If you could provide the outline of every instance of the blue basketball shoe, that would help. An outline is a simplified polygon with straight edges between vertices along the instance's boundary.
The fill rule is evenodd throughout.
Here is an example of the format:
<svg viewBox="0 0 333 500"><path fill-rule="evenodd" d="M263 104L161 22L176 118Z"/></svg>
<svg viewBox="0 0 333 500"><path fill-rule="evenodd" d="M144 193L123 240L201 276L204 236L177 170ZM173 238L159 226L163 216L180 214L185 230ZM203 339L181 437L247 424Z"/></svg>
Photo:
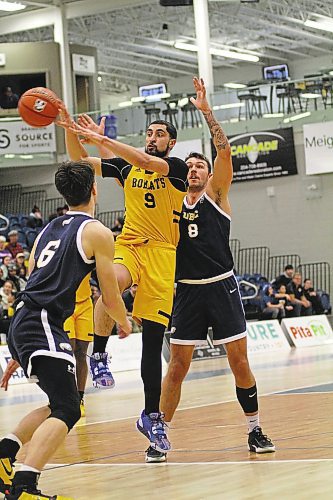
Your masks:
<svg viewBox="0 0 333 500"><path fill-rule="evenodd" d="M163 419L165 414L161 413L151 413L147 416L144 409L136 423L137 429L148 438L151 447L160 452L165 453L171 449L171 445L167 437L166 431L165 429L166 425Z"/></svg>
<svg viewBox="0 0 333 500"><path fill-rule="evenodd" d="M94 387L102 389L109 389L115 387L115 382L111 372L108 363L109 359L107 353L95 353L90 356L90 371L92 378Z"/></svg>

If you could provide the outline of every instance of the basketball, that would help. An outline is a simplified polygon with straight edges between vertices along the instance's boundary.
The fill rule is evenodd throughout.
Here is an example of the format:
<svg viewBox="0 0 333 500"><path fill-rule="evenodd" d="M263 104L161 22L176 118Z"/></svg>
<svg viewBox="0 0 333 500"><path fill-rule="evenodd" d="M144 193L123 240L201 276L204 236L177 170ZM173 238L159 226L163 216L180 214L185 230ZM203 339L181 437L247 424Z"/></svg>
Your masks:
<svg viewBox="0 0 333 500"><path fill-rule="evenodd" d="M41 87L36 87L25 92L21 97L18 103L18 108L21 118L29 125L33 127L41 127L49 125L55 120L59 112L59 105L61 101L54 92L47 88Z"/></svg>

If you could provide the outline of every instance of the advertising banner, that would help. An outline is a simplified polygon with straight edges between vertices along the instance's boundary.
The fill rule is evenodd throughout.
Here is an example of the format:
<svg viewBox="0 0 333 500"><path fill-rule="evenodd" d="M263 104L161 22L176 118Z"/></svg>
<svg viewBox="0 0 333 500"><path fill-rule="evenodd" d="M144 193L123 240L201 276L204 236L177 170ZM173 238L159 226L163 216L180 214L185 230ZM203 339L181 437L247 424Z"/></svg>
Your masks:
<svg viewBox="0 0 333 500"><path fill-rule="evenodd" d="M329 122L323 122L312 124L303 125L306 171L306 175L310 175L333 172L333 121Z"/></svg>
<svg viewBox="0 0 333 500"><path fill-rule="evenodd" d="M7 365L11 358L11 355L7 346L0 346L0 375L1 373L1 369L3 373L4 372L7 366ZM22 368L19 368L12 376L9 382L9 384L17 384L27 382L27 380L25 376ZM1 374L0 377L1 379Z"/></svg>
<svg viewBox="0 0 333 500"><path fill-rule="evenodd" d="M21 121L15 121L11 122L0 122L0 155L11 154L22 154L47 153L51 153L56 151L55 125L53 124L46 127L36 128L30 126Z"/></svg>
<svg viewBox="0 0 333 500"><path fill-rule="evenodd" d="M247 338L248 352L253 353L259 353L269 351L277 351L283 349L291 349L287 339L282 330L278 320L266 320L268 321L248 322L247 325Z"/></svg>
<svg viewBox="0 0 333 500"><path fill-rule="evenodd" d="M283 319L282 323L282 327L295 347L302 347L320 345L329 344L333 344L333 334L332 329L325 315L318 315L314 316L307 316Z"/></svg>
<svg viewBox="0 0 333 500"><path fill-rule="evenodd" d="M265 179L297 174L297 169L292 128L286 128L269 131L253 132L228 137L230 143L232 156L234 174L233 178L233 182L238 182ZM213 151L213 157L215 157L215 151Z"/></svg>

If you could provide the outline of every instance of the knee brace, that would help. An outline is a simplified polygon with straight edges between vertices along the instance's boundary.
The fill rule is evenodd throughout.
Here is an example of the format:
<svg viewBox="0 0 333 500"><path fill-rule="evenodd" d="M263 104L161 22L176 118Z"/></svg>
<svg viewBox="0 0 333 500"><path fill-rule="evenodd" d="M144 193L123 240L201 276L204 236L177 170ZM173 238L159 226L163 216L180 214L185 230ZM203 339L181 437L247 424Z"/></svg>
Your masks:
<svg viewBox="0 0 333 500"><path fill-rule="evenodd" d="M80 407L80 403L79 394L74 395L78 397L64 397L62 394L56 393L50 402L49 406L51 410L51 413L48 418L56 418L64 422L68 428L68 431L70 431L81 416Z"/></svg>

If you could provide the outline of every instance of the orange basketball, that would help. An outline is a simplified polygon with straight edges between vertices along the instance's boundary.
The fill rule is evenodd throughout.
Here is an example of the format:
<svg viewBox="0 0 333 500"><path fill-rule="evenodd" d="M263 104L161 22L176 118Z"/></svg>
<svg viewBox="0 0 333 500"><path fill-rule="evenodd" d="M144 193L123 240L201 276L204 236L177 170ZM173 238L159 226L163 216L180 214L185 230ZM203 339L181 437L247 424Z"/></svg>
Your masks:
<svg viewBox="0 0 333 500"><path fill-rule="evenodd" d="M18 108L21 118L29 125L35 127L41 127L49 125L54 121L59 113L59 106L61 101L54 92L47 88L40 87L36 87L25 92L21 97L18 103Z"/></svg>

